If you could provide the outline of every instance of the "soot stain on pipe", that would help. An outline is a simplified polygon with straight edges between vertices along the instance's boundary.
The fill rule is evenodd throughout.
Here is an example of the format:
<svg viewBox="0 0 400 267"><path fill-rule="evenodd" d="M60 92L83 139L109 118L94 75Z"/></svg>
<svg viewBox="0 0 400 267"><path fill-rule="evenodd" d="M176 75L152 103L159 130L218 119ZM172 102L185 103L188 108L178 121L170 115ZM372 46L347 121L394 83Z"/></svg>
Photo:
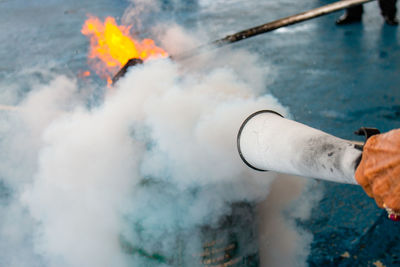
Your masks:
<svg viewBox="0 0 400 267"><path fill-rule="evenodd" d="M333 143L330 136L325 135L311 137L303 142L305 142L303 152L301 155L301 164L302 168L307 168L316 171L329 169L332 174L336 169L342 176L343 174L341 167L342 153L339 151L342 151L342 148ZM317 162L323 162L320 166Z"/></svg>

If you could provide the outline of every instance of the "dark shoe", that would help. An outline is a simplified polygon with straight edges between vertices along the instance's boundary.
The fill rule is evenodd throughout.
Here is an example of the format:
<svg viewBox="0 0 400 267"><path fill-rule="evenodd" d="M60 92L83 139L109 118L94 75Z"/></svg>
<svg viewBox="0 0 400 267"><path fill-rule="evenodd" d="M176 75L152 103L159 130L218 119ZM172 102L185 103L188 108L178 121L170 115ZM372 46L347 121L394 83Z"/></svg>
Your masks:
<svg viewBox="0 0 400 267"><path fill-rule="evenodd" d="M384 21L385 19L386 24L394 26L398 25L399 23L397 19L397 18L394 17L384 16Z"/></svg>
<svg viewBox="0 0 400 267"><path fill-rule="evenodd" d="M344 14L336 20L336 24L339 25L345 25L354 23L358 23L361 22L362 18L361 16L351 16L346 13Z"/></svg>

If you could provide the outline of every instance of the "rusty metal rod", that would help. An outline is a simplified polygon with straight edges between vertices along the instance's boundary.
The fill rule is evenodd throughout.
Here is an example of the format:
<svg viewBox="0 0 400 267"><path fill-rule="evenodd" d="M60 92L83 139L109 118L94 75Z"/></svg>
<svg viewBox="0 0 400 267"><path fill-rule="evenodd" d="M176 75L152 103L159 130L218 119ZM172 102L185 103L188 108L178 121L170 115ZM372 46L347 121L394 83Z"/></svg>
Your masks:
<svg viewBox="0 0 400 267"><path fill-rule="evenodd" d="M233 43L268 32L275 30L279 28L291 25L318 17L340 10L373 1L375 0L343 0L310 10L305 12L286 17L261 25L241 31L198 47L192 49L176 55L171 55L170 58L176 60L182 60L193 56L203 51ZM117 75L112 79L114 84L122 75ZM126 71L129 66L124 65L118 73L122 73L121 70L124 69Z"/></svg>
<svg viewBox="0 0 400 267"><path fill-rule="evenodd" d="M171 55L171 59L179 60L187 58L192 56L203 50L205 50L214 47L220 47L224 45L233 43L268 32L275 30L279 28L291 25L308 20L334 12L340 10L373 1L375 0L343 0L334 3L323 6L301 13L279 19L268 23L244 30L214 41L208 44L203 45L177 55Z"/></svg>

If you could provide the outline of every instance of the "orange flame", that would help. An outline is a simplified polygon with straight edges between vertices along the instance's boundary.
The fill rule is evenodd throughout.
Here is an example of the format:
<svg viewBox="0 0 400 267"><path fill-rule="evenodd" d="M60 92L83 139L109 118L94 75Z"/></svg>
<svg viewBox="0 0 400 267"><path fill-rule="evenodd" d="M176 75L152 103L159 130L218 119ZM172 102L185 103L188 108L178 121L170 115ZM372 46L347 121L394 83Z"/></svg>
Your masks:
<svg viewBox="0 0 400 267"><path fill-rule="evenodd" d="M87 77L90 76L90 71L85 71L82 73L83 77Z"/></svg>
<svg viewBox="0 0 400 267"><path fill-rule="evenodd" d="M78 73L78 77L83 78L89 77L91 75L90 71L86 70L87 71L82 71Z"/></svg>
<svg viewBox="0 0 400 267"><path fill-rule="evenodd" d="M111 78L130 58L139 58L143 60L154 58L167 57L168 55L163 49L156 46L153 40L149 39L145 39L141 41L135 40L130 34L130 26L117 25L115 19L108 16L103 24L97 17L89 16L82 28L81 32L90 38L89 62L97 74L101 77L106 79L110 85Z"/></svg>

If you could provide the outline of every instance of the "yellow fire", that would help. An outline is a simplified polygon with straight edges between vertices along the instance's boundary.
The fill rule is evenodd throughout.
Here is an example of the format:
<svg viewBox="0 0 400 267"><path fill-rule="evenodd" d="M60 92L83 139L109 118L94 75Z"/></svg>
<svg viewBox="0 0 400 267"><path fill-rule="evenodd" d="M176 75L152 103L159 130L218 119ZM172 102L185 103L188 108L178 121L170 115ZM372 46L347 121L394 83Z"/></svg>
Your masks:
<svg viewBox="0 0 400 267"><path fill-rule="evenodd" d="M146 60L152 58L168 57L168 55L163 49L156 46L153 40L149 39L145 39L141 41L135 40L130 34L130 26L117 25L115 19L111 17L107 17L103 23L98 17L90 16L85 22L81 31L82 33L90 38L89 62L100 77L107 79L109 84L111 82L111 78L130 58L139 58L145 61Z"/></svg>

